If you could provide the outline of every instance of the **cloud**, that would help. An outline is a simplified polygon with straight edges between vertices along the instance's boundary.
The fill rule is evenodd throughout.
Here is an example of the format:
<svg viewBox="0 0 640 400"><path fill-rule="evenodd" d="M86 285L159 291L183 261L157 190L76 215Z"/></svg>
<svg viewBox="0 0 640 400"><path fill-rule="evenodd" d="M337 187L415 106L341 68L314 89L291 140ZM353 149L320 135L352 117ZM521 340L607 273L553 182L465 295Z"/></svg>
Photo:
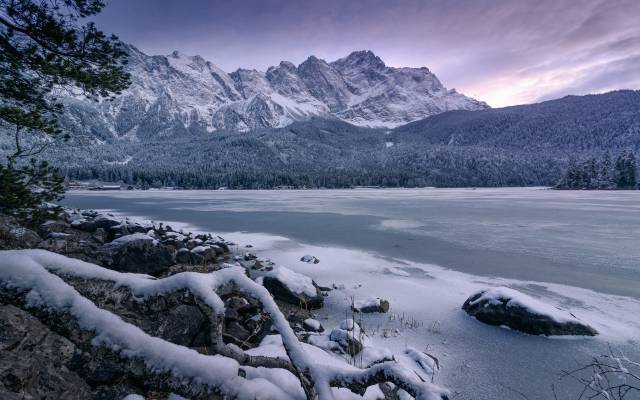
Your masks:
<svg viewBox="0 0 640 400"><path fill-rule="evenodd" d="M531 102L571 93L578 94L617 88L640 88L636 58L640 53L640 0L515 0L505 1L483 0L353 0L297 1L275 0L216 1L194 0L179 2L172 0L112 0L97 21L103 29L117 33L125 40L152 54L165 54L177 49L189 54L200 54L228 72L240 67L264 69L285 59L298 64L312 54L328 60L335 60L356 49L371 49L390 66L428 66L448 86L497 106Z"/></svg>

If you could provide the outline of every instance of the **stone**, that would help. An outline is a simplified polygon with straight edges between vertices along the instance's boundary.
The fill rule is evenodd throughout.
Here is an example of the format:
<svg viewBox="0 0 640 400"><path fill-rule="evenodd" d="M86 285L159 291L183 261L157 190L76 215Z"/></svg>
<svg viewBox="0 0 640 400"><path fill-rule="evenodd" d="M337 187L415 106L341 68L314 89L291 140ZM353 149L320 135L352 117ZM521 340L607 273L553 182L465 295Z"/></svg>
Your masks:
<svg viewBox="0 0 640 400"><path fill-rule="evenodd" d="M152 238L148 236L140 234L135 234L123 237L100 248L98 258L100 264L108 268L123 272L129 272L151 274L159 273L164 271L169 267L175 264L176 258L175 250L166 246L160 245Z"/></svg>
<svg viewBox="0 0 640 400"><path fill-rule="evenodd" d="M317 264L321 261L316 257L312 255L304 255L304 256L300 258L300 261L308 263Z"/></svg>
<svg viewBox="0 0 640 400"><path fill-rule="evenodd" d="M390 305L389 301L382 299L378 297L374 297L366 300L357 302L352 306L352 310L357 312L366 313L386 313L389 311Z"/></svg>
<svg viewBox="0 0 640 400"><path fill-rule="evenodd" d="M272 295L274 299L307 309L317 309L322 307L324 303L324 297L320 291L319 288L315 282L312 282L316 289L316 295L310 296L304 293L296 293L287 287L287 285L275 277L269 276L265 276L262 281L263 285Z"/></svg>
<svg viewBox="0 0 640 400"><path fill-rule="evenodd" d="M320 322L315 319L311 318L308 318L303 321L303 328L308 331L315 332L323 332L324 328Z"/></svg>
<svg viewBox="0 0 640 400"><path fill-rule="evenodd" d="M486 291L481 291L467 298L461 309L483 323L496 326L506 326L512 329L534 335L571 335L594 336L598 334L596 330L589 326L578 321L558 321L551 316L536 312L515 302L511 302L512 298L501 296L490 300L481 298ZM528 296L512 290L506 293L514 293L520 296Z"/></svg>
<svg viewBox="0 0 640 400"><path fill-rule="evenodd" d="M332 330L329 337L331 341L338 343L342 350L348 354L354 356L362 351L364 344L365 336L359 324L350 319L348 319L343 321L340 325Z"/></svg>
<svg viewBox="0 0 640 400"><path fill-rule="evenodd" d="M43 240L36 232L21 225L18 222L15 218L4 214L0 214L0 249L31 248L35 247Z"/></svg>
<svg viewBox="0 0 640 400"><path fill-rule="evenodd" d="M51 331L36 318L24 311L11 305L0 305L0 397L5 400L57 398L75 400L92 398L90 386L76 373L71 370L74 358L78 350L75 345L65 338Z"/></svg>

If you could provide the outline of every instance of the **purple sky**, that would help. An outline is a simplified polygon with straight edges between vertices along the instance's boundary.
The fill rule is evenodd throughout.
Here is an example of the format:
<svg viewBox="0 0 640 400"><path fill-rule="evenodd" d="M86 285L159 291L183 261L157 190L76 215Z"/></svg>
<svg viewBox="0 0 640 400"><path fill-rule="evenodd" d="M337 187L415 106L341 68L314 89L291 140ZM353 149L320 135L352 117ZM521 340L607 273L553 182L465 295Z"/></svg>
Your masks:
<svg viewBox="0 0 640 400"><path fill-rule="evenodd" d="M102 29L115 34L149 54L167 54L176 49L187 54L199 54L229 73L239 67L263 70L283 60L299 63L312 54L331 62L355 50L370 49L391 66L428 66L449 87L496 106L527 103L574 94L597 93L621 88L640 89L640 0L433 0L326 0L322 1L246 0L107 0L108 6L96 19Z"/></svg>

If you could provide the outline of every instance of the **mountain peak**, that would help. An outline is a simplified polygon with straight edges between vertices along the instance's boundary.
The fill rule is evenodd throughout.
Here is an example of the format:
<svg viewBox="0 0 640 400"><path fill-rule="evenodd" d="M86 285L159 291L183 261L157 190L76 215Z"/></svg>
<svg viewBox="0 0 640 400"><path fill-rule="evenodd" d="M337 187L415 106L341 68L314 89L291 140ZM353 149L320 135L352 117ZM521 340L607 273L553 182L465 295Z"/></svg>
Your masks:
<svg viewBox="0 0 640 400"><path fill-rule="evenodd" d="M366 68L368 69L381 70L387 67L386 66L382 59L376 55L370 50L361 50L359 51L355 51L351 53L346 57L336 60L331 64L343 69L351 67L351 68L355 67L359 69Z"/></svg>
<svg viewBox="0 0 640 400"><path fill-rule="evenodd" d="M311 55L303 62L297 67L299 68L303 67L302 68L310 66L327 65L328 65L326 61L315 56L316 55Z"/></svg>

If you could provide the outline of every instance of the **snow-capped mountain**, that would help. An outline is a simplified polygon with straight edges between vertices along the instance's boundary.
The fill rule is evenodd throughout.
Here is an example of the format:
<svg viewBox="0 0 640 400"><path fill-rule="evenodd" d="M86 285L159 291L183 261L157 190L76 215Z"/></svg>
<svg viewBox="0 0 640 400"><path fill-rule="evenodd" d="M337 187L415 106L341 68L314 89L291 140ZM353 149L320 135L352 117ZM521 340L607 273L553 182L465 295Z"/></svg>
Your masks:
<svg viewBox="0 0 640 400"><path fill-rule="evenodd" d="M294 121L307 119L312 116L333 116L356 125L376 127L393 127L446 111L456 109L475 110L489 108L486 104L445 88L434 74L426 68L394 68L386 66L382 60L370 51L358 51L331 63L312 56L298 66L286 61L270 68L265 72L243 69L228 74L200 56L187 56L176 51L166 56L149 56L128 45L129 61L127 68L132 77L132 85L120 96L112 101L96 103L80 98L68 98L66 102L69 114L64 124L77 134L89 134L104 140L125 137L136 138L181 133L223 130L246 131L259 128L286 126Z"/></svg>

